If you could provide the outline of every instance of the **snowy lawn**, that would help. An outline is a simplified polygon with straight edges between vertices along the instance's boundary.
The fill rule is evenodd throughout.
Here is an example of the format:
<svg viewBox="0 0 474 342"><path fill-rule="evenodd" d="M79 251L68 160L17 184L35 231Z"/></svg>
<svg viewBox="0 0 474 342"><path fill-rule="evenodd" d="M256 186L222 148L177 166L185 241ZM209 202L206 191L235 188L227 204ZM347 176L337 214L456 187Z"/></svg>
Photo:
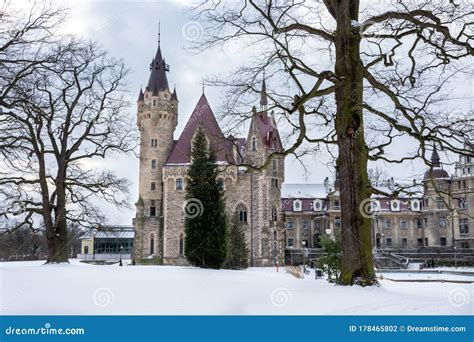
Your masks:
<svg viewBox="0 0 474 342"><path fill-rule="evenodd" d="M80 263L73 259L69 265L42 265L43 262L22 262L0 263L0 314L36 314L40 315L57 314L73 315L78 314L149 315L221 314L242 315L252 314L271 315L295 314L314 315L361 314L370 315L421 315L432 314L455 315L473 313L472 299L474 294L472 284L399 282L382 280L380 287L362 288L357 286L345 287L330 284L321 279L315 280L313 273L304 279L296 279L282 269L277 274L274 268L252 268L244 271L208 270L186 267L146 266L97 266Z"/></svg>

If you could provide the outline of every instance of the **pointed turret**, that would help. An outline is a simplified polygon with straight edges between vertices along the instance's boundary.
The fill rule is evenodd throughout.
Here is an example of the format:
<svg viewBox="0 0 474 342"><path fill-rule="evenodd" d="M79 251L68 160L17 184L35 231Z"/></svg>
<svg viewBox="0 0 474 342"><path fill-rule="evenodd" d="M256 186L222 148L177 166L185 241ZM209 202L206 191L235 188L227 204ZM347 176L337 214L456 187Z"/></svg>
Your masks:
<svg viewBox="0 0 474 342"><path fill-rule="evenodd" d="M150 71L151 71L148 83L146 89L146 91L152 92L152 96L157 96L159 91L169 90L168 82L166 72L169 71L169 67L166 63L162 56L160 45L158 45L157 52L150 65Z"/></svg>
<svg viewBox="0 0 474 342"><path fill-rule="evenodd" d="M424 177L424 181L428 180L437 179L445 179L449 180L450 179L449 175L446 170L443 169L441 165L439 154L438 154L436 146L434 144L433 149L433 151L431 157L431 164L430 168L426 171Z"/></svg>
<svg viewBox="0 0 474 342"><path fill-rule="evenodd" d="M137 102L145 101L144 100L144 94L142 88L140 88L140 90Z"/></svg>
<svg viewBox="0 0 474 342"><path fill-rule="evenodd" d="M176 88L175 86L173 92L171 96L171 100L178 101L177 93Z"/></svg>
<svg viewBox="0 0 474 342"><path fill-rule="evenodd" d="M431 163L433 168L440 167L440 159L439 155L437 151L436 145L434 145L434 146L431 158Z"/></svg>
<svg viewBox="0 0 474 342"><path fill-rule="evenodd" d="M260 100L261 110L265 110L266 109L268 104L267 93L266 89L265 76L263 79L261 92L260 96Z"/></svg>

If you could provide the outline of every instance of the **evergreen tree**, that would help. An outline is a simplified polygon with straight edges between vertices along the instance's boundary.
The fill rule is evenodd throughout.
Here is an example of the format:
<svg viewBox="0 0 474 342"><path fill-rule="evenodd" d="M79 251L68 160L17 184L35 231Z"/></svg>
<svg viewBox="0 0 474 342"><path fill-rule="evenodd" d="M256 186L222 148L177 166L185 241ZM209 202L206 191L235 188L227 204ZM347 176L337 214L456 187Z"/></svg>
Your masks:
<svg viewBox="0 0 474 342"><path fill-rule="evenodd" d="M225 268L232 269L244 269L248 267L248 251L245 238L245 234L244 230L242 226L239 222L235 214L232 222L229 233L229 249L228 258L225 264Z"/></svg>
<svg viewBox="0 0 474 342"><path fill-rule="evenodd" d="M188 173L189 182L186 188L185 221L185 256L190 263L199 267L220 269L227 257L227 221L223 193L216 180L218 172L216 164L216 157L214 152L207 142L204 130L199 126L195 136L191 154L191 163Z"/></svg>

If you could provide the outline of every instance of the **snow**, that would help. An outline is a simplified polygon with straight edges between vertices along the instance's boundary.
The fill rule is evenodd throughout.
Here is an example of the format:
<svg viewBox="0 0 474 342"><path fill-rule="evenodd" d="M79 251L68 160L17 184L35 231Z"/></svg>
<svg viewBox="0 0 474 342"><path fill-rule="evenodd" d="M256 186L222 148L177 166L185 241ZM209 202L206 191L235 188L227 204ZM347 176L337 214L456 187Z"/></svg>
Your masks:
<svg viewBox="0 0 474 342"><path fill-rule="evenodd" d="M356 20L351 20L351 26L354 27L359 27L360 25L360 23Z"/></svg>
<svg viewBox="0 0 474 342"><path fill-rule="evenodd" d="M432 315L459 315L472 314L473 284L441 282L398 282L382 279L380 287L345 287L331 284L322 279L314 280L314 273L299 280L281 269L277 274L274 268L252 268L241 271L200 269L189 267L151 266L109 266L89 265L72 259L70 264L42 265L42 261L0 263L0 314L69 315L91 314L130 315L195 315L245 315L249 314L270 315L296 314L313 315Z"/></svg>

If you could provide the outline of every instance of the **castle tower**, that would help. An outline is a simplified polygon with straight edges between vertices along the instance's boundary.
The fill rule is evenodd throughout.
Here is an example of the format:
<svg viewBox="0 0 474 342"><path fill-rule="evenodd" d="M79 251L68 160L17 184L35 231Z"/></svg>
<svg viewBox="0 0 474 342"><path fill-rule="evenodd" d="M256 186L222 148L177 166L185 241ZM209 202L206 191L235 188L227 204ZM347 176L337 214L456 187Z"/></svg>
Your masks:
<svg viewBox="0 0 474 342"><path fill-rule="evenodd" d="M270 265L278 260L281 264L284 253L284 229L283 216L281 212L281 186L284 181L284 157L280 155L274 155L269 165L262 171L250 173L250 209L251 215L250 219L251 233L249 237L250 243L251 265ZM260 168L272 154L284 151L273 113L268 111L268 101L266 83L263 78L260 94L260 112L253 108L252 118L245 147L245 155L244 162Z"/></svg>
<svg viewBox="0 0 474 342"><path fill-rule="evenodd" d="M134 221L135 230L134 251L133 255L135 262L140 263L147 259L158 261L162 256L162 245L163 217L162 212L163 192L162 169L173 147L173 135L178 119L178 101L176 89L172 92L170 91L166 74L169 70L161 51L159 40L155 56L150 65L150 76L145 90L140 90L137 102L137 123L140 133L139 197L136 207L136 217Z"/></svg>
<svg viewBox="0 0 474 342"><path fill-rule="evenodd" d="M451 181L448 172L444 170L441 164L439 155L435 145L431 157L431 164L429 169L425 172L423 180L424 186L424 196L422 213L423 219L423 223L422 234L417 237L422 240L416 244L425 247L432 246L439 246L443 247L452 246L452 220L449 214L449 208L452 207L450 191L450 185Z"/></svg>
<svg viewBox="0 0 474 342"><path fill-rule="evenodd" d="M474 219L473 215L474 211L474 134L472 131L464 145L466 153L459 156L459 161L456 165L456 171L452 181L451 189L455 210L453 217L453 224L454 228L453 241L454 245L459 249L474 248Z"/></svg>

